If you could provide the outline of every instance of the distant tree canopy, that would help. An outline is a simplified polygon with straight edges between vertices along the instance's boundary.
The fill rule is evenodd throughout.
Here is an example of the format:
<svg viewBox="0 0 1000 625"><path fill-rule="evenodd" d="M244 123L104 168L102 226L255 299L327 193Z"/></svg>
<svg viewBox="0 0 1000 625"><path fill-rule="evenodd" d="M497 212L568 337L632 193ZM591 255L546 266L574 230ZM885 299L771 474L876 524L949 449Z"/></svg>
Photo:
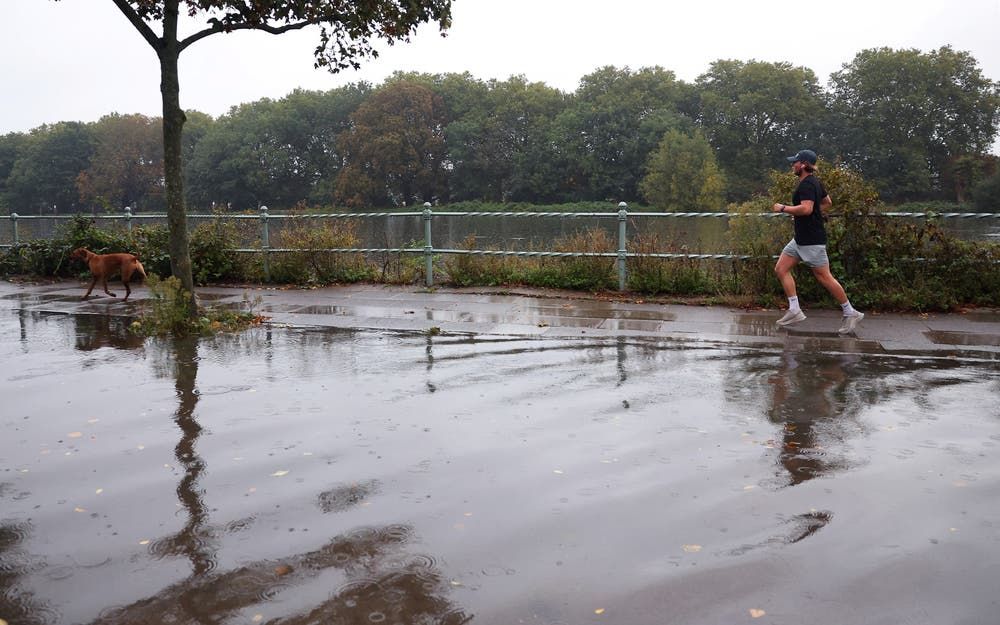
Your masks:
<svg viewBox="0 0 1000 625"><path fill-rule="evenodd" d="M193 207L288 208L298 204L384 207L465 200L498 202L645 201L666 210L719 210L723 201L742 201L767 188L769 170L786 168L784 157L804 147L859 170L888 201L935 200L971 201L982 210L997 209L997 157L988 153L1000 127L1000 83L985 78L972 55L945 47L932 51L876 49L862 51L833 76L826 91L811 70L782 63L718 60L691 84L662 68L600 68L582 78L576 91L568 93L517 76L504 80L483 80L468 74L398 73L376 87L362 83L324 92L296 91L281 99L240 104L218 119L189 110L183 142L185 195ZM158 118L113 114L89 124L66 122L0 137L0 208L25 213L122 209L125 204L151 210L163 206L162 158L154 156Z"/></svg>

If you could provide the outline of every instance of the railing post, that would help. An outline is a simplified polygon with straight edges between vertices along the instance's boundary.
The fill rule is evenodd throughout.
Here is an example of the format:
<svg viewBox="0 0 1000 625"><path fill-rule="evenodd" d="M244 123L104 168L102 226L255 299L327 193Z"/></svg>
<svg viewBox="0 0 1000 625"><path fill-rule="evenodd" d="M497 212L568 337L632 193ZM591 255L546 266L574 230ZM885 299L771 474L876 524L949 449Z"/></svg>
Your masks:
<svg viewBox="0 0 1000 625"><path fill-rule="evenodd" d="M269 221L268 208L261 205L260 210L262 233L262 244L263 256L264 274L265 282L270 282L269 256L270 243L269 240L269 228L268 219Z"/></svg>
<svg viewBox="0 0 1000 625"><path fill-rule="evenodd" d="M131 239L132 233L132 215L131 208L127 205L124 209L126 225L127 227L127 233Z"/></svg>
<svg viewBox="0 0 1000 625"><path fill-rule="evenodd" d="M11 212L10 217L12 222L13 244L18 246L19 242L18 226L17 221L19 215L15 212Z"/></svg>
<svg viewBox="0 0 1000 625"><path fill-rule="evenodd" d="M619 233L618 240L619 244L618 251L618 270L619 290L623 292L626 288L626 260L627 256L626 239L627 235L626 231L627 221L627 203L623 201L619 203L618 219L619 223Z"/></svg>
<svg viewBox="0 0 1000 625"><path fill-rule="evenodd" d="M426 280L425 282L427 287L433 286L433 256L432 233L432 206L429 202L425 202L423 214L425 239L425 245L424 250L426 271L425 272Z"/></svg>

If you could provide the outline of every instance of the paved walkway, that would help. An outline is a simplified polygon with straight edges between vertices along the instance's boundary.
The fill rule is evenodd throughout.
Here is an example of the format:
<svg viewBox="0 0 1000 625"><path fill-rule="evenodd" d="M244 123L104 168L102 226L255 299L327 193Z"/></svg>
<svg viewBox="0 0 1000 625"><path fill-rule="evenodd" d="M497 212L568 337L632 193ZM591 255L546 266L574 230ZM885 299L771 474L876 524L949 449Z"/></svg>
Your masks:
<svg viewBox="0 0 1000 625"><path fill-rule="evenodd" d="M1000 360L1000 310L982 310L961 314L868 314L854 336L844 338L835 333L840 323L839 310L806 310L809 319L788 329L778 329L774 323L781 311L748 311L724 307L672 305L634 301L611 301L588 294L533 289L441 288L430 290L418 287L365 284L311 289L211 287L197 289L203 304L245 308L248 301L275 324L410 331L426 331L436 328L445 333L550 337L639 337L664 340L729 343L833 351ZM121 283L110 287L119 297L93 296L85 302L79 300L87 285L71 281L41 284L0 282L0 308L40 312L131 316L138 313L149 294L145 287L136 287L128 303L121 302Z"/></svg>

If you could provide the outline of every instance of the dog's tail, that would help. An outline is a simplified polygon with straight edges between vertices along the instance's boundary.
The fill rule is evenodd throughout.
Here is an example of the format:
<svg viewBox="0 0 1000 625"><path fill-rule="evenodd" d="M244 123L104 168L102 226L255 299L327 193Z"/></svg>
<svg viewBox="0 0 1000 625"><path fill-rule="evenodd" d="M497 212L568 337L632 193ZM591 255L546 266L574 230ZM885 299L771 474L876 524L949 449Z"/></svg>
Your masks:
<svg viewBox="0 0 1000 625"><path fill-rule="evenodd" d="M139 274L144 282L147 279L147 275L143 266L139 258L138 254L132 254L135 261L135 273Z"/></svg>

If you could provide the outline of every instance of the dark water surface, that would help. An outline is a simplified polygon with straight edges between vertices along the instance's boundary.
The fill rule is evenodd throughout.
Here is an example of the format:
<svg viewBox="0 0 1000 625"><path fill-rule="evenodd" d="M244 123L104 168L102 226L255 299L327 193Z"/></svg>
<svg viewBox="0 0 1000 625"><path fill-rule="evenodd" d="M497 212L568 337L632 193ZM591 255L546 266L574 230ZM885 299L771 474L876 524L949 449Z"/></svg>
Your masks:
<svg viewBox="0 0 1000 625"><path fill-rule="evenodd" d="M12 625L90 623L403 623L585 623L991 624L1000 622L1000 374L997 363L627 340L559 340L415 335L278 328L198 341L130 339L124 319L4 311L0 321L0 618Z"/></svg>

